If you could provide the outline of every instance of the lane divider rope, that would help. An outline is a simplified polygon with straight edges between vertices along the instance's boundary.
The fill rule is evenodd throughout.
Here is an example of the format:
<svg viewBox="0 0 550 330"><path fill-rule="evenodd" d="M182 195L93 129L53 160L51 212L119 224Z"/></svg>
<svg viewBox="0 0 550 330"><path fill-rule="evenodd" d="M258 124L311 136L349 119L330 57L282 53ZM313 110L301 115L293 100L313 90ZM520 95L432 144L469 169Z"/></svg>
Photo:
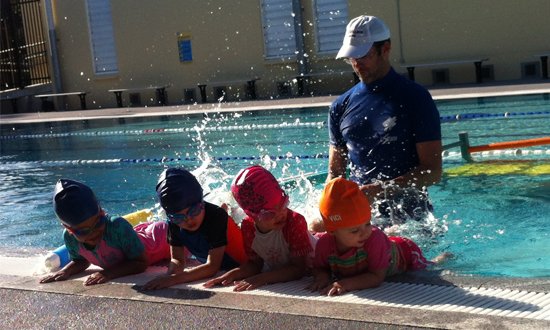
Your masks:
<svg viewBox="0 0 550 330"><path fill-rule="evenodd" d="M304 123L298 122L292 123L266 124L235 125L210 127L162 128L136 130L124 130L104 131L82 132L53 133L39 134L15 135L4 135L0 136L0 139L30 139L53 138L79 136L102 136L125 135L141 135L156 134L179 133L195 132L228 131L250 130L261 129L272 129L295 128L310 127L317 128L321 128L325 126L325 122L308 122Z"/></svg>
<svg viewBox="0 0 550 330"><path fill-rule="evenodd" d="M305 127L323 128L326 127L326 122L322 121L320 122L300 122L273 124L259 124L237 125L210 127L172 128L160 128L137 130L124 130L104 131L82 132L52 133L36 134L14 135L0 135L0 140L17 139L31 139L54 138L78 136L102 136L125 135L136 135L157 134L178 133L195 132L199 131L203 132L218 131L236 131L262 129L300 128ZM483 118L506 118L518 116L545 115L550 115L550 111L533 111L529 112L481 113L471 113L441 116L441 122L450 122Z"/></svg>
<svg viewBox="0 0 550 330"><path fill-rule="evenodd" d="M173 158L167 157L161 157L159 158L145 158L137 159L125 158L85 160L86 159L70 160L49 160L27 161L0 161L0 165L29 165L33 164L48 165L62 165L73 164L77 165L90 164L110 164L117 163L124 164L147 163L160 163L183 162L187 161L192 162L202 160L197 157L177 157ZM212 159L216 161L253 160L261 160L268 156L271 160L296 159L328 159L328 154L321 153L313 155L289 155L267 156L233 156L213 157ZM476 155L482 157L503 157L510 156L514 157L529 156L550 156L550 149L525 150L519 149L508 149L506 150L497 150L482 152ZM442 155L444 159L454 159L463 157L460 152L452 151L444 151Z"/></svg>

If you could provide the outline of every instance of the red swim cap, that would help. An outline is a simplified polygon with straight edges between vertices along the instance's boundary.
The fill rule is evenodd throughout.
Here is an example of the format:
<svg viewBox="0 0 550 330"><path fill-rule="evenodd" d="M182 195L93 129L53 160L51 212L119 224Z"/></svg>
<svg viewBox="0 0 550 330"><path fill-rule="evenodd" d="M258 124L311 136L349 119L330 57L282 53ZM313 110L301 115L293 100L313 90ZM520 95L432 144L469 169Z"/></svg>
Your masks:
<svg viewBox="0 0 550 330"><path fill-rule="evenodd" d="M262 210L270 210L274 209L281 204L286 196L285 192L280 186L275 177L267 170L261 166L255 165L241 170L236 176L231 186L231 191L235 199L241 208L246 212L258 213Z"/></svg>

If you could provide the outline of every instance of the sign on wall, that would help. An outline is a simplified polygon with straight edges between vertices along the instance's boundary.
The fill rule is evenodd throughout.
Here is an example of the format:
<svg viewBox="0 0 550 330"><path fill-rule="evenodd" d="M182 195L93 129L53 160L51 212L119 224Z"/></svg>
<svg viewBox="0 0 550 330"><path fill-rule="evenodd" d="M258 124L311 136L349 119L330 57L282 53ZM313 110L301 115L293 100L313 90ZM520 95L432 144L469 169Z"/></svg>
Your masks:
<svg viewBox="0 0 550 330"><path fill-rule="evenodd" d="M187 34L181 34L181 32L178 36L178 50L180 62L188 62L192 61L192 53L191 40L191 36Z"/></svg>

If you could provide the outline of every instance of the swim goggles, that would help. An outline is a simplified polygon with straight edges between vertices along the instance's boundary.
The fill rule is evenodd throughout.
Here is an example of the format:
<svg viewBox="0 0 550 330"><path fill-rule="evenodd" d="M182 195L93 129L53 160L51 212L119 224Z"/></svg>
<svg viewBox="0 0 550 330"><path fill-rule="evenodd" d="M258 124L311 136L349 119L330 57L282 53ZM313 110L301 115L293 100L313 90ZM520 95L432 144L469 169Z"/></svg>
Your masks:
<svg viewBox="0 0 550 330"><path fill-rule="evenodd" d="M196 216L200 214L200 213L204 208L204 203L205 202L201 201L189 207L187 212L185 213L167 213L167 215L169 222L174 223L172 224L179 225L187 221L191 218Z"/></svg>
<svg viewBox="0 0 550 330"><path fill-rule="evenodd" d="M86 236L93 232L102 226L106 221L106 217L104 216L99 216L99 217L95 224L91 226L82 228L75 228L68 226L64 224L63 225L69 233L70 233L76 236Z"/></svg>
<svg viewBox="0 0 550 330"><path fill-rule="evenodd" d="M277 206L273 209L261 209L260 211L256 212L249 211L245 211L246 214L251 217L255 220L260 221L264 221L269 220L276 216L280 211L287 208L289 204L289 197L285 193L283 201Z"/></svg>

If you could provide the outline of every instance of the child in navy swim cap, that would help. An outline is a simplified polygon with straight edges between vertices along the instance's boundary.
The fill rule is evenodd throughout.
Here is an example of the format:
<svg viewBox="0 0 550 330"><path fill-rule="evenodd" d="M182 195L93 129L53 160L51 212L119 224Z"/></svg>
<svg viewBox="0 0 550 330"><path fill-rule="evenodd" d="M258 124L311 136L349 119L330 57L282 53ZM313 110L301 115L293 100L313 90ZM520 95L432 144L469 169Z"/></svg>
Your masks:
<svg viewBox="0 0 550 330"><path fill-rule="evenodd" d="M91 263L104 269L90 275L85 281L84 285L91 285L104 283L112 279L145 271L147 266L169 258L170 254L166 238L167 226L164 222L152 222L139 224L134 227L122 217L109 217L100 206L93 191L83 183L67 179L60 179L55 186L53 201L55 213L62 224L65 228L63 236L71 261L60 270L41 279L40 283L66 280L71 276L82 272L88 268Z"/></svg>
<svg viewBox="0 0 550 330"><path fill-rule="evenodd" d="M166 274L161 275L145 284L143 288L147 290L163 288L210 277L216 274L220 269L227 270L234 268L247 261L244 253L241 230L224 209L203 200L203 189L193 174L182 168L169 168L161 173L156 187L156 191L162 207L166 212L168 220L168 242L171 247L171 260ZM186 263L185 247L202 265L190 269L185 269Z"/></svg>

